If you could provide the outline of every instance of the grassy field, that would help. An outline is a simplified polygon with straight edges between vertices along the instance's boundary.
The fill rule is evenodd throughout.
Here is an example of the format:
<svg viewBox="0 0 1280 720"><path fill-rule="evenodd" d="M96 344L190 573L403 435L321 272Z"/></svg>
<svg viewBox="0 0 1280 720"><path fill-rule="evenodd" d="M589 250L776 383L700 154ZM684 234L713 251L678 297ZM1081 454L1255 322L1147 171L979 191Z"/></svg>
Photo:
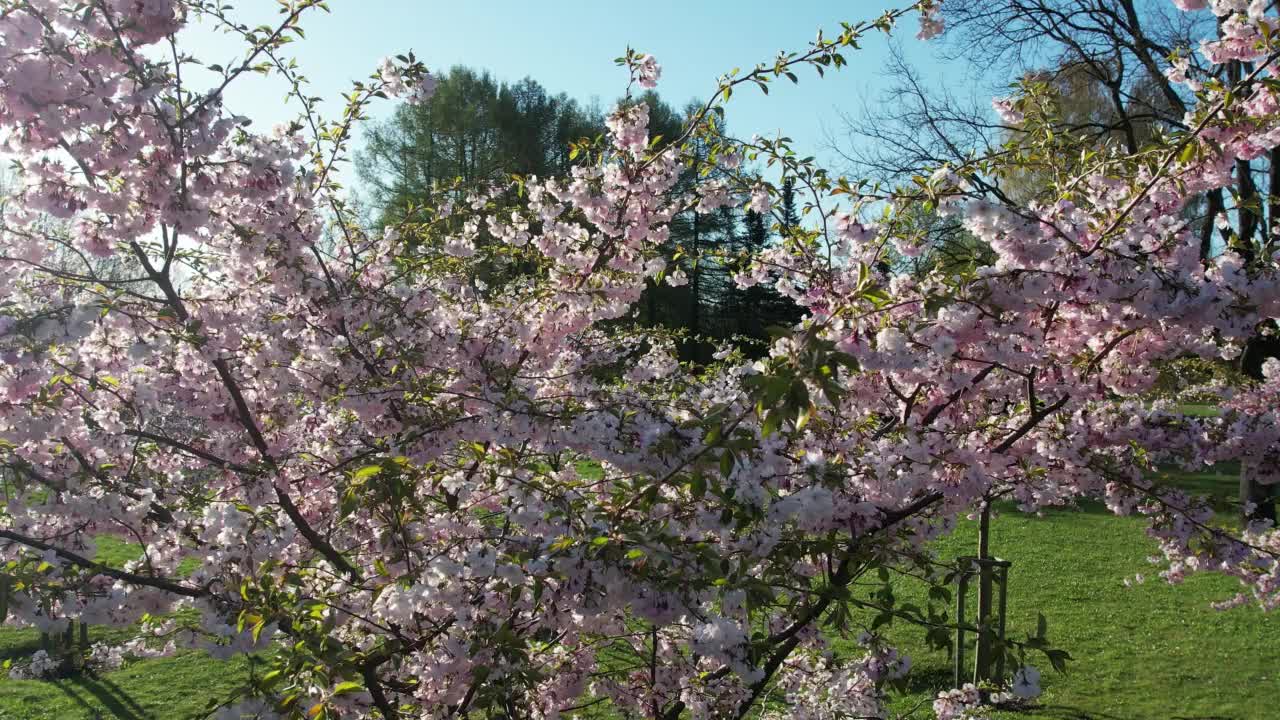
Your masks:
<svg viewBox="0 0 1280 720"><path fill-rule="evenodd" d="M1232 596L1240 586L1232 579L1199 575L1173 587L1157 577L1146 559L1155 550L1138 518L1116 518L1099 505L1087 505L1077 510L1054 510L1038 518L1009 510L992 519L992 553L1012 561L1009 584L1009 637L1022 639L1035 631L1038 611L1047 617L1051 642L1073 654L1066 675L1053 672L1041 656L1044 693L1035 708L994 714L998 718L1028 717L1073 720L1262 720L1280 717L1273 695L1280 687L1280 618L1251 607L1216 612L1209 603ZM951 661L945 652L928 651L918 630L904 626L892 628L887 634L914 658L913 693L894 702L901 713L922 703L951 683ZM1228 498L1237 488L1233 475L1185 474L1176 479L1189 489ZM976 525L968 523L939 545L944 558L976 552ZM923 603L923 590L903 581L899 588L900 602L912 597ZM1123 578L1146 574L1147 582L1124 587Z"/></svg>
<svg viewBox="0 0 1280 720"><path fill-rule="evenodd" d="M94 676L86 674L53 682L10 680L0 673L0 720L186 720L204 717L207 704L214 698L225 698L247 681L249 669L245 660L226 663L212 660L202 653L188 652L172 657L135 662L117 671ZM40 648L38 632L0 627L0 661L27 656ZM108 537L99 539L97 561L118 566L138 555L138 549ZM92 628L90 641L118 644L130 638L131 631Z"/></svg>
<svg viewBox="0 0 1280 720"><path fill-rule="evenodd" d="M1154 549L1139 520L1113 517L1097 505L1047 512L1041 518L1005 511L993 520L993 552L1013 562L1010 578L1010 635L1019 639L1035 629L1037 611L1048 617L1050 639L1075 657L1065 676L1053 672L1042 662L1044 694L1035 708L996 714L1000 718L1049 718L1057 720L1264 720L1280 716L1272 696L1280 687L1280 620L1250 607L1218 613L1208 603L1234 593L1236 584L1223 578L1196 577L1177 587L1155 579L1126 589L1121 581L1138 573L1154 574L1145 559ZM219 663L193 652L176 657L138 662L114 672L53 682L0 680L0 720L187 720L201 717L209 699L225 696L247 679L247 662ZM951 680L947 654L926 650L916 629L894 625L887 634L914 657L911 693L895 699L894 710L902 714L919 707L918 717L929 717L929 699ZM39 645L35 633L0 629L0 659L27 655ZM1178 478L1195 490L1228 496L1235 491L1235 475L1198 474ZM968 523L938 547L944 557L973 553L976 532ZM104 544L101 560L123 560L131 551L125 545ZM905 582L898 588L901 601L924 591ZM93 639L112 639L99 630Z"/></svg>

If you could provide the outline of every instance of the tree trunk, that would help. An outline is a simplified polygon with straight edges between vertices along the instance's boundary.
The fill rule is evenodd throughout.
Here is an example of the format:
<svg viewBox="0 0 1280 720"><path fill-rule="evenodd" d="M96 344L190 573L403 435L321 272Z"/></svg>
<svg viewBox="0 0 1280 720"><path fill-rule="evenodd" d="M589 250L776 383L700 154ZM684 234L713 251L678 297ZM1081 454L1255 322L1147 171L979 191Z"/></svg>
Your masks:
<svg viewBox="0 0 1280 720"><path fill-rule="evenodd" d="M1262 237L1265 242L1274 245L1277 239L1277 232L1280 227L1280 147L1271 149L1269 158L1270 164L1268 179L1268 197L1266 221L1269 225L1263 228Z"/></svg>
<svg viewBox="0 0 1280 720"><path fill-rule="evenodd" d="M1255 245L1255 233L1259 225L1259 204L1257 188L1253 179L1251 163L1247 160L1239 159L1236 163L1238 229L1237 248L1247 266L1253 264L1259 257L1258 249ZM1260 485L1248 470L1247 466L1241 465L1239 481L1239 501L1242 507L1242 515L1245 522L1261 520L1275 521L1276 514L1269 487ZM1266 359L1277 356L1275 344L1263 336L1256 336L1249 341L1241 358L1242 370L1255 380L1262 380L1261 366ZM1231 86L1237 90L1244 74L1245 66L1239 61L1232 61L1228 66L1228 76Z"/></svg>
<svg viewBox="0 0 1280 720"><path fill-rule="evenodd" d="M1202 262L1207 264L1212 254L1212 240L1218 214L1224 210L1224 200L1222 188L1218 188L1208 193L1207 198L1207 213L1201 230L1199 254Z"/></svg>
<svg viewBox="0 0 1280 720"><path fill-rule="evenodd" d="M701 341L699 337L701 330L701 298L699 286L700 282L700 215L695 211L693 216L692 239L693 260L694 264L689 279L690 301L690 318L689 322L691 358L696 363L702 363Z"/></svg>
<svg viewBox="0 0 1280 720"><path fill-rule="evenodd" d="M1258 484L1248 472L1246 466L1242 464L1239 481L1239 499L1242 509L1242 518L1246 523L1261 520L1268 520L1274 523L1277 517L1274 499L1271 486ZM1263 380L1262 367L1266 360L1280 357L1280 337L1273 335L1263 335L1260 329L1246 344L1240 360L1240 370L1247 376L1256 381Z"/></svg>
<svg viewBox="0 0 1280 720"><path fill-rule="evenodd" d="M992 677L992 649L993 569L989 562L990 558L990 501L984 501L980 518L978 555L979 561L978 614L978 636L975 663L975 681L999 681Z"/></svg>

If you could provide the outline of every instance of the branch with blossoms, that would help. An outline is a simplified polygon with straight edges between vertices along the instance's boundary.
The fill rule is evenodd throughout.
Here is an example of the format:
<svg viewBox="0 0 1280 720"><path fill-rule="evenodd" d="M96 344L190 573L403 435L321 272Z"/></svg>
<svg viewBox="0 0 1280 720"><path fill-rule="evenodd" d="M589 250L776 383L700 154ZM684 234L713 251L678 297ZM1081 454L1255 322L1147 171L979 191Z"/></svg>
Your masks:
<svg viewBox="0 0 1280 720"><path fill-rule="evenodd" d="M1237 537L1215 530L1201 507L1153 487L1140 448L1190 464L1271 457L1276 436L1263 392L1220 423L1175 423L1125 404L1151 388L1150 364L1183 353L1222 354L1280 312L1280 282L1270 264L1247 270L1229 253L1205 268L1178 213L1200 192L1229 182L1231 155L1273 145L1280 123L1263 70L1276 51L1245 14L1225 26L1230 54L1260 61L1247 103L1224 88L1203 87L1198 125L1141 157L1099 158L1052 203L1020 207L990 202L965 189L968 166L883 191L831 176L778 141L737 142L720 134L721 114L734 89L841 67L870 30L888 31L908 12L921 12L925 37L941 31L940 4L927 1L842 30L744 74L730 73L677 139L652 142L646 104L625 103L609 116L607 134L565 178L519 178L507 185L443 188L401 223L373 236L348 216L334 177L355 126L375 97L429 102L431 75L410 56L390 61L349 96L340 121L326 124L284 49L315 2L286 3L277 26L245 29L221 8L197 2L95 3L71 12L54 0L11 0L0 18L0 125L26 182L0 229L0 438L7 498L0 554L24 568L18 622L45 624L86 617L126 625L191 604L200 615L187 640L221 656L270 649L270 669L234 711L295 717L556 716L603 704L630 718L747 717L773 696L794 716L816 711L876 716L907 661L872 638L863 657L833 661L827 633L874 632L887 613L937 633L956 626L939 601L917 614L893 609L890 575L929 565L926 544L972 508L1006 496L1028 510L1094 495L1150 516L1172 579L1207 565L1238 578L1265 608L1277 603L1273 528L1251 527ZM669 270L662 249L674 216L735 206L770 212L776 191L743 163L777 165L809 192L805 223L745 262L738 283L769 283L809 312L753 363L727 347L706 367L681 365L669 336L624 322L650 282ZM992 265L914 277L887 272L886 257L918 251L907 216L921 206L955 219L992 249ZM282 76L303 113L299 122L259 135L221 106L227 84L253 70ZM200 65L183 54L175 36L191 14L204 14L246 41L246 54L202 96L190 92ZM138 567L108 569L89 560L96 537L115 534L147 548ZM631 50L621 59L640 88L660 81L657 59ZM963 688L938 698L940 717L963 712L980 696ZM999 152L972 165L983 173L1018 162L1018 152ZM1039 673L1026 666L1013 678L1017 692L1035 688ZM1060 659L1041 631L1024 649ZM718 167L685 193L679 179ZM836 699L823 690L836 679L851 691ZM1146 488L1155 500L1140 504L1125 488Z"/></svg>

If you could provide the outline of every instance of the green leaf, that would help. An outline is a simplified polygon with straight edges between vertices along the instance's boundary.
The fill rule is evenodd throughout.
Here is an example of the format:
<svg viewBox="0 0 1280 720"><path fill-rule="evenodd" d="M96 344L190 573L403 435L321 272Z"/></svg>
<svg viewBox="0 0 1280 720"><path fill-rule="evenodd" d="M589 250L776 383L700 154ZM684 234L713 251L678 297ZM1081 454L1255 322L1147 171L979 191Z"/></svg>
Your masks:
<svg viewBox="0 0 1280 720"><path fill-rule="evenodd" d="M812 416L813 407L812 405L802 410L796 420L795 425L797 431L803 430L803 429L808 423Z"/></svg>
<svg viewBox="0 0 1280 720"><path fill-rule="evenodd" d="M332 694L336 696L355 691L362 690L363 686L361 683L353 681L346 681L335 686Z"/></svg>
<svg viewBox="0 0 1280 720"><path fill-rule="evenodd" d="M352 480L361 481L375 476L381 473L383 469L380 465L369 465L360 468L352 473Z"/></svg>
<svg viewBox="0 0 1280 720"><path fill-rule="evenodd" d="M1072 659L1070 655L1067 651L1059 649L1047 650L1046 654L1052 666L1058 673L1066 673L1066 662Z"/></svg>
<svg viewBox="0 0 1280 720"><path fill-rule="evenodd" d="M722 436L723 426L718 424L708 431L703 441L705 446L713 446L720 442Z"/></svg>
<svg viewBox="0 0 1280 720"><path fill-rule="evenodd" d="M732 450L726 449L722 454L720 460L720 470L722 477L727 478L731 475L734 466L736 462L736 455ZM704 489L705 491L705 482Z"/></svg>
<svg viewBox="0 0 1280 720"><path fill-rule="evenodd" d="M344 519L351 515L359 506L359 496L351 488L347 490L343 495L340 503L339 514L340 519Z"/></svg>
<svg viewBox="0 0 1280 720"><path fill-rule="evenodd" d="M781 413L777 410L769 410L765 417L762 427L762 433L764 437L768 437L774 434L777 430L780 424L781 418Z"/></svg>

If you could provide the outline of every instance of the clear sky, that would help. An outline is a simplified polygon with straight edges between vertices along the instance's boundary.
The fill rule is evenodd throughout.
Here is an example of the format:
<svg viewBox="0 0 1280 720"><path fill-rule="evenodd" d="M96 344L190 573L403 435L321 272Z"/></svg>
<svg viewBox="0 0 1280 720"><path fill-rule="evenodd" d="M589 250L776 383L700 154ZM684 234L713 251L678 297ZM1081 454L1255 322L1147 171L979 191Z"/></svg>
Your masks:
<svg viewBox="0 0 1280 720"><path fill-rule="evenodd" d="M460 64L489 70L498 80L514 81L529 75L553 93L563 92L586 103L597 98L605 108L620 96L627 82L626 72L612 63L629 46L655 55L664 68L658 91L676 108L695 98L706 99L720 73L773 59L780 49L803 50L821 27L834 34L840 22L870 19L907 0L792 0L786 4L761 0L650 0L644 3L590 2L583 0L453 0L330 0L331 15L316 10L303 20L307 38L291 47L304 73L312 82L311 94L335 99L353 80L367 77L383 57L411 50L433 70ZM796 141L797 151L826 159L823 127L838 127L838 109L855 110L883 84L879 72L888 46L884 34L869 35L862 50L849 53L850 66L821 80L811 71L800 72L800 84L775 83L768 97L750 87L735 95L727 111L731 131L740 136L775 134L780 129ZM259 79L241 80L228 95L228 108L251 119L263 130L297 115L282 104L283 85ZM229 63L236 44L199 24L182 38L186 49L208 62ZM935 78L941 72L929 45L915 39L916 19L908 16L894 32L911 60ZM242 21L252 25L276 22L276 4L268 0L232 0ZM392 103L382 102L373 115L385 117Z"/></svg>

